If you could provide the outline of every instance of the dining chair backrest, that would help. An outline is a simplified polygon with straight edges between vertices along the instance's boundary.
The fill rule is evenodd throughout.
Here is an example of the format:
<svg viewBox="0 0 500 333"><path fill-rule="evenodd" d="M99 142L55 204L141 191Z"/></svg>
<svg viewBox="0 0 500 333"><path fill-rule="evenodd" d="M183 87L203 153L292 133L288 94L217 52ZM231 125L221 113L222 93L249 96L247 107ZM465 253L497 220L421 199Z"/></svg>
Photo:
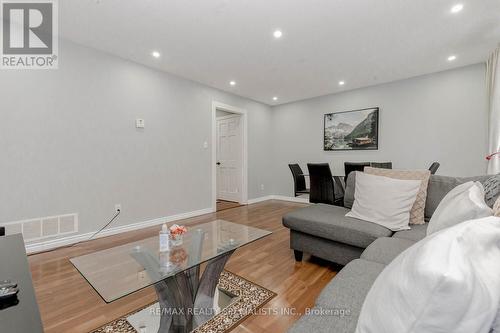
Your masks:
<svg viewBox="0 0 500 333"><path fill-rule="evenodd" d="M322 203L329 204L333 205L335 201L334 182L330 168L328 163L317 163L319 164L308 163L307 165L309 173L310 181L310 194L309 201L312 203Z"/></svg>
<svg viewBox="0 0 500 333"><path fill-rule="evenodd" d="M305 177L301 168L299 164L289 164L289 167L292 173L293 178L294 182L294 191L295 193L306 190L306 184Z"/></svg>
<svg viewBox="0 0 500 333"><path fill-rule="evenodd" d="M345 174L344 172L345 178L344 176L344 181L347 182L347 178L350 173L354 171L364 171L364 169L366 166L370 166L370 162L344 162L344 168Z"/></svg>
<svg viewBox="0 0 500 333"><path fill-rule="evenodd" d="M431 173L431 174L435 174L439 168L440 167L440 163L438 162L433 162L429 168L429 169Z"/></svg>
<svg viewBox="0 0 500 333"><path fill-rule="evenodd" d="M370 167L386 169L392 169L392 162L370 162Z"/></svg>
<svg viewBox="0 0 500 333"><path fill-rule="evenodd" d="M349 174L353 171L364 171L364 168L368 166L371 167L377 168L392 169L392 162L345 162L344 165L345 172L345 176L344 181L347 182L347 178Z"/></svg>

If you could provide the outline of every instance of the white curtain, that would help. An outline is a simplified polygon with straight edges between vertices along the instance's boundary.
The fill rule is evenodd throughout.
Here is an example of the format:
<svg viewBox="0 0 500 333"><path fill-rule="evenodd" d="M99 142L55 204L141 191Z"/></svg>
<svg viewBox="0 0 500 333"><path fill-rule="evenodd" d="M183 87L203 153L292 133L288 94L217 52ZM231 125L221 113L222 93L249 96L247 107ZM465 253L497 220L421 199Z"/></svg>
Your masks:
<svg viewBox="0 0 500 333"><path fill-rule="evenodd" d="M500 45L490 57L487 63L487 84L489 103L489 154L493 154L500 151L500 62ZM489 161L487 170L488 174L495 174L500 173L500 154L492 157Z"/></svg>

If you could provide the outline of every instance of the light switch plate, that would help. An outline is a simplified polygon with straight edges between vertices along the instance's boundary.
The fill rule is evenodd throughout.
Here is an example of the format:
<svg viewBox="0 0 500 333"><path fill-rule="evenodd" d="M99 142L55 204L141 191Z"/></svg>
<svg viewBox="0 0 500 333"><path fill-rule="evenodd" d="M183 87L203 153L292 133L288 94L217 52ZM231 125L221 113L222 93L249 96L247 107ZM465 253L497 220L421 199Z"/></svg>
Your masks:
<svg viewBox="0 0 500 333"><path fill-rule="evenodd" d="M137 119L136 120L136 128L144 128L144 119L139 118Z"/></svg>

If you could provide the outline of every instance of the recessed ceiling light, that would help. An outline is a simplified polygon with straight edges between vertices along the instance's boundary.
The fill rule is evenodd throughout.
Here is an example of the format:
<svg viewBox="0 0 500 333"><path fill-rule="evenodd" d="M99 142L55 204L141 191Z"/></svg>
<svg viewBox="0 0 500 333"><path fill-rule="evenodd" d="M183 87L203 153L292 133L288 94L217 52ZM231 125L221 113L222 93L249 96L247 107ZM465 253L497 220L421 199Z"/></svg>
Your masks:
<svg viewBox="0 0 500 333"><path fill-rule="evenodd" d="M283 34L281 30L275 30L273 34L273 36L277 39L281 38Z"/></svg>
<svg viewBox="0 0 500 333"><path fill-rule="evenodd" d="M157 51L153 51L151 54L153 57L158 58L162 55Z"/></svg>
<svg viewBox="0 0 500 333"><path fill-rule="evenodd" d="M275 96L274 98L273 96L273 101L277 101L278 99L279 98Z"/></svg>
<svg viewBox="0 0 500 333"><path fill-rule="evenodd" d="M345 85L345 81L339 81L338 85L339 84L341 86Z"/></svg>
<svg viewBox="0 0 500 333"><path fill-rule="evenodd" d="M232 86L235 86L236 84L236 82L235 81L231 81L228 83Z"/></svg>
<svg viewBox="0 0 500 333"><path fill-rule="evenodd" d="M452 61L456 60L457 58L457 56L453 55L450 56L446 59L451 62Z"/></svg>
<svg viewBox="0 0 500 333"><path fill-rule="evenodd" d="M454 5L451 9L451 13L457 13L463 10L464 6L463 4L458 4Z"/></svg>

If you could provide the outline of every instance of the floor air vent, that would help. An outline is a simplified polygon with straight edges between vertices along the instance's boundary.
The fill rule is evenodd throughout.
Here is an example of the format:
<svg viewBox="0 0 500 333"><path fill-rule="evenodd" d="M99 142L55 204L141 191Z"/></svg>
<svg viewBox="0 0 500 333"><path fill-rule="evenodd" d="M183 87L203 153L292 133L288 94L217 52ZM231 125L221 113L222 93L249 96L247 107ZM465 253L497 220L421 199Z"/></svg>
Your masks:
<svg viewBox="0 0 500 333"><path fill-rule="evenodd" d="M25 241L26 242L34 241L49 238L75 233L78 231L78 214L74 213L75 214L69 214L31 219L21 221L11 222L1 225L5 227L6 233L7 235L11 234L22 233Z"/></svg>

